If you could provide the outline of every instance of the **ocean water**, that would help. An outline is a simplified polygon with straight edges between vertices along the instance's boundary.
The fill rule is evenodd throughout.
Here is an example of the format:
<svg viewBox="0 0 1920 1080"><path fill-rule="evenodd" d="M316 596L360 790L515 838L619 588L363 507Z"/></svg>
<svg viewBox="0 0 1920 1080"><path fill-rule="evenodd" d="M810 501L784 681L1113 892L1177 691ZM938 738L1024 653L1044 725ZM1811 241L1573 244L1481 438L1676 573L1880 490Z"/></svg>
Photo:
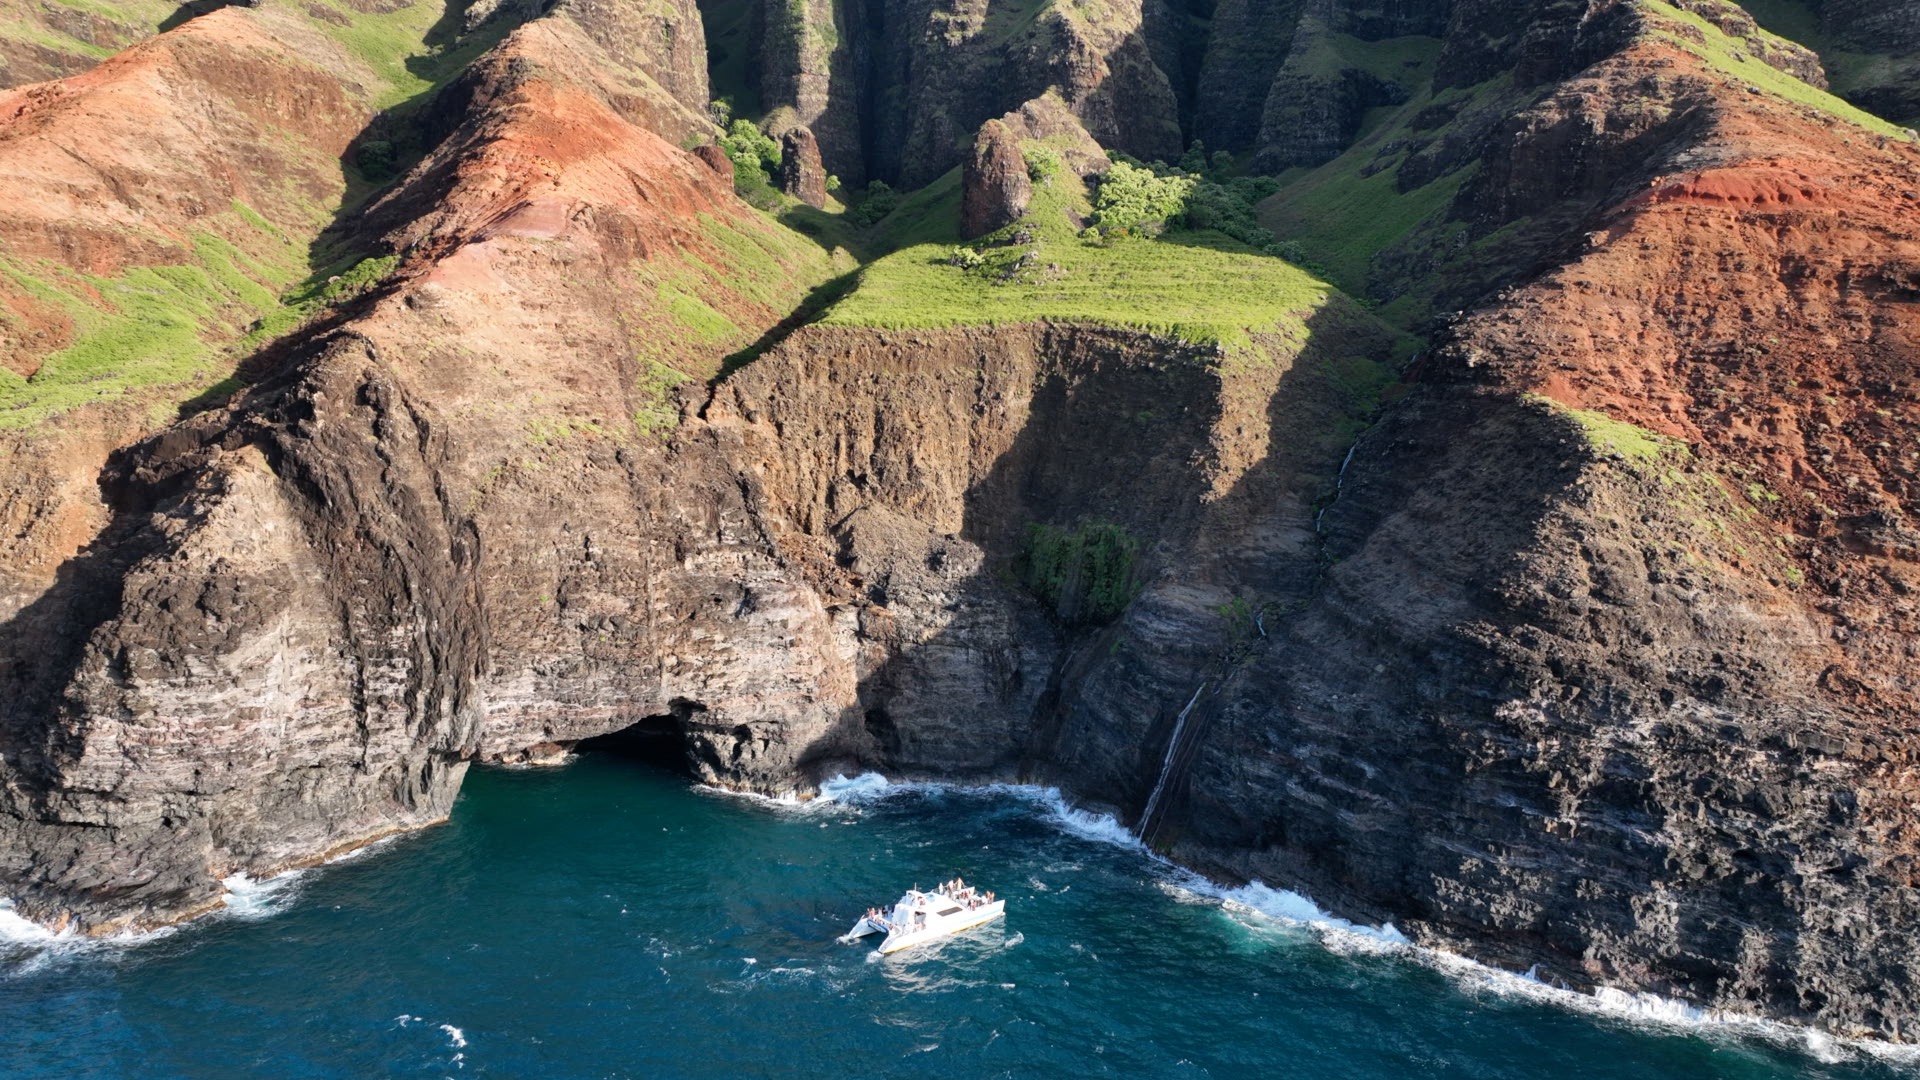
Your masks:
<svg viewBox="0 0 1920 1080"><path fill-rule="evenodd" d="M984 1077L1653 1078L1887 1077L1920 1075L1899 1057L1782 1028L1714 1022L1661 1002L1583 998L1403 946L1391 930L1343 927L1294 895L1257 887L1226 893L1149 857L1109 821L1069 811L1045 791L845 784L837 800L796 807L706 793L634 761L589 755L560 770L473 772L449 824L394 840L339 863L261 883L234 880L235 900L224 915L132 942L44 941L0 912L0 1076L11 1078L726 1077ZM880 959L866 943L836 942L864 908L958 873L1009 900L1007 919L924 950Z"/></svg>

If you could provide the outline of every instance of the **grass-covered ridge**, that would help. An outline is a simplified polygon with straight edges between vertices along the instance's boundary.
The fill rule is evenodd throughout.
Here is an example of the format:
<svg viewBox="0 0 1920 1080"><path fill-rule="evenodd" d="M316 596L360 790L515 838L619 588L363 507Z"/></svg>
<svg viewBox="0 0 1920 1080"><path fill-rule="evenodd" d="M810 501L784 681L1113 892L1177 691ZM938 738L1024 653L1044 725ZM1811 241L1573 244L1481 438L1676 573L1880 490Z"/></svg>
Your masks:
<svg viewBox="0 0 1920 1080"><path fill-rule="evenodd" d="M1379 299L1381 318L1405 329L1425 326L1438 296L1456 289L1456 268L1462 264L1498 265L1498 251L1465 250L1481 244L1469 238L1467 225L1448 220L1458 193L1475 177L1478 163L1465 159L1441 167L1425 166L1419 180L1402 176L1413 156L1445 146L1450 130L1474 127L1477 117L1514 108L1525 95L1512 89L1510 76L1500 75L1475 86L1432 89L1429 63L1408 65L1410 97L1402 104L1373 110L1360 136L1338 157L1317 167L1294 169L1282 174L1280 192L1260 203L1259 222L1306 263L1349 294ZM1420 258L1382 268L1381 255L1411 243L1425 243L1435 248ZM1395 46L1410 57L1424 57L1426 53L1398 38Z"/></svg>
<svg viewBox="0 0 1920 1080"><path fill-rule="evenodd" d="M1599 411L1574 408L1542 394L1526 394L1525 398L1530 404L1570 421L1588 448L1598 455L1614 457L1633 463L1647 464L1675 454L1684 454L1689 449L1683 441L1611 417Z"/></svg>
<svg viewBox="0 0 1920 1080"><path fill-rule="evenodd" d="M824 324L898 329L1015 324L1049 320L1138 329L1233 352L1250 344L1252 335L1270 332L1303 333L1308 316L1337 298L1336 289L1299 268L1214 232L1171 232L1158 239L1082 237L1093 209L1086 186L1068 169L1035 184L1033 201L1021 222L976 244L955 248L953 234L931 242L917 224L883 222L881 227L918 241L861 269L857 287L822 316ZM958 220L944 205L915 205L916 220ZM957 202L958 184L937 186Z"/></svg>
<svg viewBox="0 0 1920 1080"><path fill-rule="evenodd" d="M1920 72L1920 56L1887 52L1864 52L1840 46L1825 33L1818 10L1803 0L1742 0L1741 5L1766 31L1814 50L1820 57L1834 95L1849 100L1859 100L1864 96L1879 96L1892 89L1912 84ZM1920 124L1920 115L1890 114L1887 119L1912 127Z"/></svg>
<svg viewBox="0 0 1920 1080"><path fill-rule="evenodd" d="M32 57L55 71L79 71L156 32L181 6L170 0L0 0L0 56Z"/></svg>
<svg viewBox="0 0 1920 1080"><path fill-rule="evenodd" d="M1700 16L1658 0L1639 0L1641 7L1667 24L1656 31L1668 42L1695 55L1720 72L1794 104L1811 107L1880 135L1905 138L1905 132L1898 126L1754 58L1744 42L1731 37Z"/></svg>

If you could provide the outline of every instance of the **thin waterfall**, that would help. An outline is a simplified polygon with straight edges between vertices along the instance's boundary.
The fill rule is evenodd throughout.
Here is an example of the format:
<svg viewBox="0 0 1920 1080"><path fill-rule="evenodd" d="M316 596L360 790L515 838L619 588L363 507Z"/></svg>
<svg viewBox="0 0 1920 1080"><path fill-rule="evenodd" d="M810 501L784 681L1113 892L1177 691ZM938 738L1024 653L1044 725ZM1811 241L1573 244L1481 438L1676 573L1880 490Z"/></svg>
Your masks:
<svg viewBox="0 0 1920 1080"><path fill-rule="evenodd" d="M1171 775L1176 755L1185 726L1205 686L1203 681L1179 715L1169 741L1160 775L1138 822L1137 833L1145 840L1145 830L1151 821Z"/></svg>
<svg viewBox="0 0 1920 1080"><path fill-rule="evenodd" d="M1359 441L1350 446L1336 475L1335 490L1328 503L1317 512L1314 519L1314 528L1317 535L1321 530L1321 521L1327 511L1339 498L1344 480L1344 475L1358 448Z"/></svg>

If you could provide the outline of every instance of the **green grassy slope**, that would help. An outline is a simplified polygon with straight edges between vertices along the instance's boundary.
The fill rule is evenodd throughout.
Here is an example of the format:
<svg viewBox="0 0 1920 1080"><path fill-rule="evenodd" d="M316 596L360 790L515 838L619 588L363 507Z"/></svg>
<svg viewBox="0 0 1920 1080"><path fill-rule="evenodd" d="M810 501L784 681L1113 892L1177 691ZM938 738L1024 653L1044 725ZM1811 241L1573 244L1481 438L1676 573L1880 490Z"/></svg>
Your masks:
<svg viewBox="0 0 1920 1080"><path fill-rule="evenodd" d="M1164 238L1081 239L1078 225L1091 211L1085 186L1069 171L1064 170L1039 185L1024 220L979 244L956 249L958 182L944 179L909 201L879 228L909 245L862 268L856 288L821 317L824 324L898 329L1011 324L1048 320L1140 329L1233 352L1247 346L1252 335L1272 332L1301 334L1310 315L1331 303L1350 304L1333 286L1280 259L1262 255L1217 233L1173 233Z"/></svg>
<svg viewBox="0 0 1920 1080"><path fill-rule="evenodd" d="M1355 145L1329 164L1283 175L1284 188L1261 206L1261 223L1282 241L1297 244L1306 262L1347 292L1381 298L1380 315L1397 326L1423 326L1438 303L1457 304L1485 277L1484 269L1524 260L1539 228L1523 220L1484 235L1447 218L1448 209L1477 166L1469 162L1423 184L1402 190L1402 166L1423 146L1438 145L1468 125L1464 118L1524 108L1528 97L1502 75L1477 86L1433 91L1429 82L1406 76L1399 81L1415 90L1408 103L1376 111ZM1658 0L1637 0L1658 40L1699 56L1711 69L1757 91L1824 112L1876 134L1900 137L1898 127L1753 58L1748 43L1732 38L1703 19ZM1328 42L1329 61L1381 72L1399 69L1429 77L1431 52L1415 38L1383 43ZM1815 31L1818 20L1793 0L1764 0L1755 6L1762 19L1804 34Z"/></svg>
<svg viewBox="0 0 1920 1080"><path fill-rule="evenodd" d="M152 34L180 8L176 0L0 0L0 88L81 71Z"/></svg>
<svg viewBox="0 0 1920 1080"><path fill-rule="evenodd" d="M1920 76L1920 57L1867 52L1841 47L1824 32L1816 6L1803 0L1742 0L1742 5L1764 29L1814 50L1820 57L1834 95L1852 101L1861 101L1888 89L1908 87ZM1886 116L1890 120L1910 127L1920 124L1920 113Z"/></svg>
<svg viewBox="0 0 1920 1080"><path fill-rule="evenodd" d="M1446 136L1449 125L1464 123L1457 119L1433 126L1428 118L1438 113L1459 118L1478 111L1510 107L1518 100L1504 75L1477 86L1433 92L1424 81L1406 103L1379 110L1354 145L1334 160L1316 168L1291 171L1283 176L1283 188L1260 206L1260 222L1281 241L1298 246L1308 264L1325 274L1332 283L1355 295L1387 294L1395 299L1380 312L1391 323L1405 327L1419 327L1431 312L1434 300L1450 283L1443 269L1404 281L1383 281L1375 266L1376 256L1423 229L1439 230L1459 189L1472 177L1477 166L1470 162L1402 192L1401 168L1418 148Z"/></svg>
<svg viewBox="0 0 1920 1080"><path fill-rule="evenodd" d="M45 356L31 378L0 369L0 429L28 429L82 405L134 399L146 406L152 423L169 419L180 405L227 378L244 355L316 316L330 303L371 286L393 264L322 241L327 226L366 200L380 186L342 163L340 190L331 205L319 205L304 196L287 198L273 221L240 202L199 219L180 247L178 261L132 269L110 276L83 273L47 260L25 260L0 249L0 332L21 330L26 318L6 305L9 294L56 313L70 326L67 345ZM297 59L331 70L392 130L400 130L433 92L504 35L507 25L458 38L459 8L422 0L389 10L363 11L345 0L320 0L298 7L271 1L251 14L282 40L298 43ZM281 183L274 175L249 178L260 188ZM288 145L280 150L301 159L312 151ZM311 167L328 172L334 165L308 162Z"/></svg>
<svg viewBox="0 0 1920 1080"><path fill-rule="evenodd" d="M1817 88L1751 57L1741 41L1733 39L1702 18L1658 0L1639 0L1640 5L1664 23L1658 32L1667 41L1700 57L1715 69L1767 93L1798 104L1814 108L1872 132L1895 137L1905 136L1900 127L1857 107L1831 93Z"/></svg>

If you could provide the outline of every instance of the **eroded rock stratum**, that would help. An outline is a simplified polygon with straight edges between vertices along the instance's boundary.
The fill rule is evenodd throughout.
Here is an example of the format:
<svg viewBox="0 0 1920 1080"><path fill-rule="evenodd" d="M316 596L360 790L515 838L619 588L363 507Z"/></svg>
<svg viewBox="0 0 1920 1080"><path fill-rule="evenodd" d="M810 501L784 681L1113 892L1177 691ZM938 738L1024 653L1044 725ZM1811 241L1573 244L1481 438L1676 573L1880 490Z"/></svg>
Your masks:
<svg viewBox="0 0 1920 1080"><path fill-rule="evenodd" d="M1822 54L1774 37L1733 3L1218 4L1203 35L1180 6L799 4L774 23L758 7L491 6L419 40L410 70L341 48L328 18L267 5L205 14L81 75L0 96L0 173L31 194L0 232L0 523L0 891L32 918L94 931L171 921L220 904L223 876L268 873L444 817L471 763L539 759L598 734L648 731L704 783L801 793L834 771L1058 784L1203 871L1301 888L1341 911L1512 968L1898 1039L1915 1006L1914 637L1919 154L1904 130L1825 94ZM1306 166L1258 208L1273 251L1210 234L1101 235L1085 183L1111 150L1176 157L1193 134L1264 167ZM742 203L710 117L700 47L719 88L730 48L756 55L766 130L797 152L786 179L805 202L765 214ZM865 233L835 223L826 176L933 184ZM1906 48L1897 4L1885 48Z"/></svg>

